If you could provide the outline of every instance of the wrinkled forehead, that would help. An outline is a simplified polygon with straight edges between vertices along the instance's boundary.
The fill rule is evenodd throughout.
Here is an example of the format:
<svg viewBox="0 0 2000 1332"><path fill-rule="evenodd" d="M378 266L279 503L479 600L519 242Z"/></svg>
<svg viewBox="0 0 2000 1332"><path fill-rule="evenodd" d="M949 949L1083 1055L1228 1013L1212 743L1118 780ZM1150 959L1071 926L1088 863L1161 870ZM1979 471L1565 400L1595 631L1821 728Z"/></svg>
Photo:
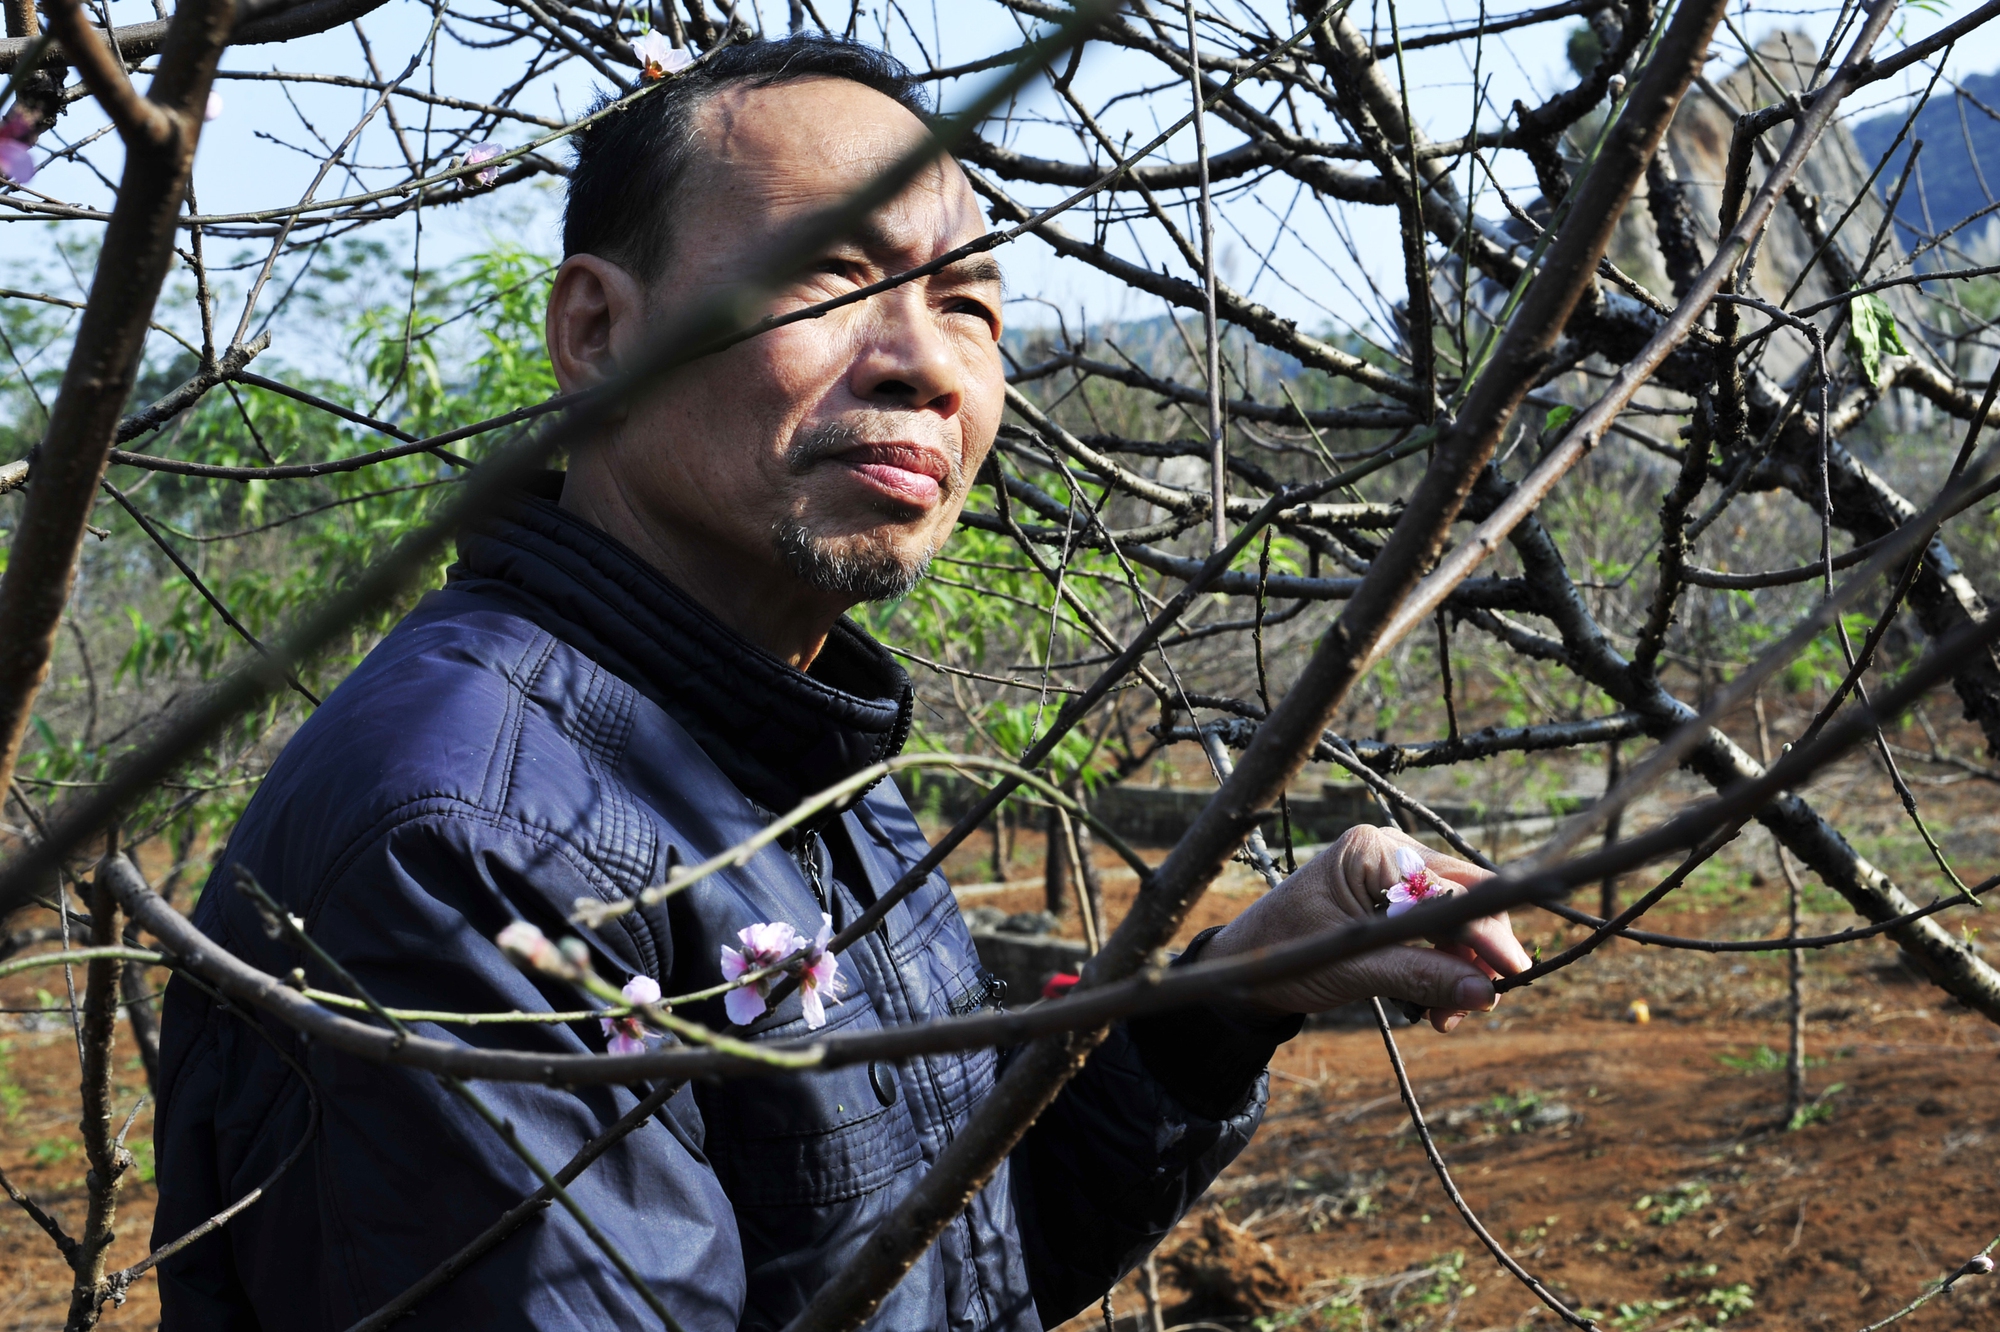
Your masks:
<svg viewBox="0 0 2000 1332"><path fill-rule="evenodd" d="M837 204L923 143L928 132L918 117L894 100L860 84L833 78L810 78L764 87L738 85L720 90L701 107L693 127L698 149L690 170L690 186L720 215L753 227L760 218L774 225ZM986 227L975 197L958 165L946 157L925 168L896 198L878 210L853 238L871 250L882 248L926 258L982 235Z"/></svg>

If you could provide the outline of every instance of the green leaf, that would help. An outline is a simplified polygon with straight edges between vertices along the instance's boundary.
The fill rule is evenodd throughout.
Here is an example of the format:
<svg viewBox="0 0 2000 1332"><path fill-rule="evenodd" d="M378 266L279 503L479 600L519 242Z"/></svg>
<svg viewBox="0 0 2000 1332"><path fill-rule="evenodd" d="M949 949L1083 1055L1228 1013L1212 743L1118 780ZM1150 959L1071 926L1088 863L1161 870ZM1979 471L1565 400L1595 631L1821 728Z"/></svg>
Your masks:
<svg viewBox="0 0 2000 1332"><path fill-rule="evenodd" d="M1560 432L1576 414L1576 409L1573 405L1561 404L1547 412L1543 429L1545 434Z"/></svg>
<svg viewBox="0 0 2000 1332"><path fill-rule="evenodd" d="M1865 374L1873 388L1882 388L1882 362L1886 356L1906 354L1907 350L1902 340L1893 312L1879 296L1871 293L1856 298L1851 304L1848 343L1850 349L1859 357Z"/></svg>

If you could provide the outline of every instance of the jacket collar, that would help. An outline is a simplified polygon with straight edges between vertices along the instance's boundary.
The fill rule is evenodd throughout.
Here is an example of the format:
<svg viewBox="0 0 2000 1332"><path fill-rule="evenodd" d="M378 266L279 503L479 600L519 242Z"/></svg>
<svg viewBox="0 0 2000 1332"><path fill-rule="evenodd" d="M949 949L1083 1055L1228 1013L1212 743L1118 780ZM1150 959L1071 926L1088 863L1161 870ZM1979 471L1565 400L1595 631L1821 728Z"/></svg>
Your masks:
<svg viewBox="0 0 2000 1332"><path fill-rule="evenodd" d="M544 473L502 513L460 534L458 562L447 572L447 582L460 590L498 597L540 627L621 678L672 716L745 795L769 812L787 811L805 797L899 751L907 737L913 703L909 679L887 651L845 616L837 622L812 668L802 673L734 633L620 542L558 506L562 474Z"/></svg>

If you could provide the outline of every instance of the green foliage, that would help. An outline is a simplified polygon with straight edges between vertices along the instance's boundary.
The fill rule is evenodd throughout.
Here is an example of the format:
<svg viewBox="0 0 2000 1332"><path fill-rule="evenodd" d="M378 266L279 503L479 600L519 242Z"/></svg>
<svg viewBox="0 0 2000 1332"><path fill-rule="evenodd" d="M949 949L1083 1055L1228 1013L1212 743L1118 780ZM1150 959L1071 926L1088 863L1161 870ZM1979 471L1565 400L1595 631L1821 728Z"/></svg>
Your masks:
<svg viewBox="0 0 2000 1332"><path fill-rule="evenodd" d="M1755 1305L1753 1288L1746 1283L1738 1283L1731 1286L1712 1289L1702 1299L1703 1304L1712 1308L1714 1312L1711 1316L1718 1325L1731 1318L1750 1312Z"/></svg>
<svg viewBox="0 0 2000 1332"><path fill-rule="evenodd" d="M1524 1132L1524 1118L1541 1105L1543 1097L1531 1090L1525 1090L1516 1095L1497 1094L1490 1098L1484 1109L1484 1118L1503 1126L1510 1133Z"/></svg>
<svg viewBox="0 0 2000 1332"><path fill-rule="evenodd" d="M1658 1195L1645 1195L1635 1202L1633 1210L1643 1213L1650 1213L1650 1219L1655 1225L1668 1226L1709 1206L1713 1201L1713 1196L1704 1182L1694 1180L1678 1183L1671 1191Z"/></svg>
<svg viewBox="0 0 2000 1332"><path fill-rule="evenodd" d="M546 296L548 265L543 258L513 246L470 257L444 274L419 280L414 298L364 305L349 320L344 340L360 373L352 382L288 373L287 381L357 412L389 420L411 434L426 436L545 400L556 388L541 347L540 310ZM338 506L273 531L200 548L205 582L254 635L274 634L429 520L451 470L432 457L415 455L301 484L252 481L162 487L182 502L151 505L185 528L247 530L323 504ZM288 397L251 388L237 396L209 395L179 436L178 454L234 466L326 461L371 451L391 442ZM244 648L195 589L182 584L169 610L149 616L129 607L134 637L117 671L120 679L188 669L210 676ZM322 673L337 679L407 606L387 606L324 664ZM278 541L285 547L282 561L255 558ZM446 556L414 583L434 586ZM364 250L354 257L363 272L370 257ZM464 446L475 454L487 446L475 440Z"/></svg>
<svg viewBox="0 0 2000 1332"><path fill-rule="evenodd" d="M1726 619L1716 628L1722 649L1749 659L1790 630L1790 623L1772 616L1768 604L1760 604L1756 593L1738 589L1726 592ZM1847 662L1836 633L1830 629L1814 637L1799 653L1789 660L1776 677L1778 685L1788 693L1831 692L1847 674ZM1861 612L1846 612L1842 620L1850 641L1859 644L1873 626L1873 617Z"/></svg>
<svg viewBox="0 0 2000 1332"><path fill-rule="evenodd" d="M1416 1300L1420 1305L1435 1306L1465 1298L1476 1292L1476 1287L1467 1283L1464 1276L1465 1254L1461 1249L1433 1261L1431 1281L1417 1295Z"/></svg>
<svg viewBox="0 0 2000 1332"><path fill-rule="evenodd" d="M541 315L552 269L547 257L507 244L416 280L397 274L380 244L356 241L331 252L292 293L288 319L312 325L316 337L278 339L325 363L259 365L261 372L420 438L541 402L557 388L542 350ZM175 549L253 636L274 640L435 515L459 469L437 456L418 454L306 480L217 480L153 473L126 480ZM95 604L79 608L115 646L99 685L152 698L228 669L250 648L121 511L102 509L113 539L87 551L83 582ZM157 455L241 467L332 461L378 450L397 441L281 394L239 385L215 392L162 432L131 444ZM281 739L302 713L302 700L288 695L240 722L207 762L185 773L182 791L158 792L133 814L139 826L196 788L195 821L217 832L233 820L253 788L235 762L272 733ZM101 738L114 727L51 726L45 706L20 769L24 779L43 783L95 781L120 751ZM423 592L441 581L448 548L411 573L409 594L365 619L299 674L322 697ZM61 330L43 306L0 303L0 330L46 347ZM177 352L146 367L134 399L146 401L186 377L196 364L191 353ZM40 379L0 376L0 397L18 434L40 421L30 396ZM496 442L480 435L453 447L475 460ZM58 374L63 347L48 352Z"/></svg>
<svg viewBox="0 0 2000 1332"><path fill-rule="evenodd" d="M1894 314L1881 296L1871 293L1852 300L1847 338L1848 347L1859 359L1869 383L1878 389L1882 386L1882 363L1887 356L1907 354Z"/></svg>
<svg viewBox="0 0 2000 1332"><path fill-rule="evenodd" d="M1833 1083L1820 1092L1811 1102L1800 1108L1787 1125L1788 1130L1796 1132L1815 1123L1830 1122L1834 1113L1833 1098L1846 1089L1844 1083Z"/></svg>
<svg viewBox="0 0 2000 1332"><path fill-rule="evenodd" d="M1577 24L1570 29L1565 42L1565 55L1572 69L1580 76L1587 75L1596 67L1603 55L1603 46L1595 31L1587 24Z"/></svg>
<svg viewBox="0 0 2000 1332"><path fill-rule="evenodd" d="M1787 1066L1787 1057L1768 1046L1761 1045L1750 1055L1718 1054L1716 1059L1726 1067L1743 1074L1757 1074L1783 1071ZM1808 1056L1804 1063L1809 1068L1822 1066L1827 1062L1824 1057Z"/></svg>
<svg viewBox="0 0 2000 1332"><path fill-rule="evenodd" d="M1760 1047L1750 1056L1740 1056L1724 1053L1716 1055L1718 1062L1740 1073L1763 1073L1783 1070L1786 1066L1786 1058L1766 1045Z"/></svg>
<svg viewBox="0 0 2000 1332"><path fill-rule="evenodd" d="M1644 1332L1661 1316L1679 1307L1687 1301L1681 1298L1668 1298L1621 1303L1616 1306L1615 1313L1609 1320L1612 1328L1619 1332Z"/></svg>
<svg viewBox="0 0 2000 1332"><path fill-rule="evenodd" d="M0 1040L0 1119L12 1119L24 1106L27 1100L27 1093L13 1077L12 1068L13 1044L11 1040Z"/></svg>
<svg viewBox="0 0 2000 1332"><path fill-rule="evenodd" d="M1703 1318L1711 1319L1715 1327L1752 1310L1755 1306L1753 1287L1739 1282L1733 1286L1713 1288L1698 1297L1678 1297L1641 1300L1618 1304L1608 1321L1614 1332L1649 1332L1657 1326L1686 1329L1690 1332L1707 1332L1710 1326ZM1673 1322L1661 1326L1659 1319L1691 1304L1692 1309ZM1712 1263L1706 1267L1706 1274L1713 1275L1716 1269ZM1589 1317L1604 1317L1593 1311L1583 1311Z"/></svg>
<svg viewBox="0 0 2000 1332"><path fill-rule="evenodd" d="M81 1152L79 1146L73 1139L58 1137L38 1141L30 1148L30 1157L37 1164L45 1167L59 1165Z"/></svg>
<svg viewBox="0 0 2000 1332"><path fill-rule="evenodd" d="M133 1158L133 1169L136 1176L142 1183L151 1184L156 1183L156 1161L154 1143L150 1135L144 1135L129 1143L129 1149Z"/></svg>

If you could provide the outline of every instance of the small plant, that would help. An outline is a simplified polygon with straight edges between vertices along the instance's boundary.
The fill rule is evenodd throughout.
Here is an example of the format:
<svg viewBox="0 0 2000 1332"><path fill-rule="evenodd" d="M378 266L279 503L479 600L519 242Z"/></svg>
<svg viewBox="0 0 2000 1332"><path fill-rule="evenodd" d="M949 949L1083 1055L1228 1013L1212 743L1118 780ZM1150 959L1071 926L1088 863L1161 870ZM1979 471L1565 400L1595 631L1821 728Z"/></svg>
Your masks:
<svg viewBox="0 0 2000 1332"><path fill-rule="evenodd" d="M132 1173L142 1184L151 1184L158 1171L159 1163L153 1159L153 1140L149 1138L140 1138L137 1142L127 1143L132 1151Z"/></svg>
<svg viewBox="0 0 2000 1332"><path fill-rule="evenodd" d="M1766 1045L1759 1047L1753 1054L1746 1056L1723 1053L1716 1055L1717 1061L1736 1072L1748 1074L1781 1071L1785 1066L1785 1058Z"/></svg>
<svg viewBox="0 0 2000 1332"><path fill-rule="evenodd" d="M1415 1294L1415 1303L1433 1307L1456 1302L1475 1293L1477 1286L1465 1283L1463 1272L1465 1255L1462 1250L1455 1250L1434 1260L1432 1265L1430 1282Z"/></svg>
<svg viewBox="0 0 2000 1332"><path fill-rule="evenodd" d="M1800 1109L1787 1124L1788 1131L1796 1132L1812 1124L1832 1121L1834 1109L1831 1099L1845 1089L1845 1083L1833 1083L1823 1090L1808 1104Z"/></svg>
<svg viewBox="0 0 2000 1332"><path fill-rule="evenodd" d="M1767 1046L1761 1046L1751 1055L1717 1054L1717 1061L1742 1075L1777 1072L1784 1070L1787 1062L1785 1056ZM1805 1062L1807 1068L1823 1066L1826 1062L1824 1057L1808 1056Z"/></svg>
<svg viewBox="0 0 2000 1332"><path fill-rule="evenodd" d="M1506 1124L1508 1131L1517 1133L1522 1131L1522 1118L1541 1104L1541 1097L1530 1090L1514 1096L1502 1094L1493 1096L1488 1104L1487 1117L1494 1121Z"/></svg>
<svg viewBox="0 0 2000 1332"><path fill-rule="evenodd" d="M1642 1196L1634 1205L1634 1210L1644 1213L1650 1212L1654 1224L1664 1226L1670 1225L1709 1206L1713 1200L1710 1190L1701 1181L1683 1181L1669 1194ZM1652 1210L1657 1205L1658 1211Z"/></svg>
<svg viewBox="0 0 2000 1332"><path fill-rule="evenodd" d="M1702 1299L1703 1304L1712 1307L1715 1311L1712 1316L1717 1324L1724 1323L1732 1317L1742 1315L1753 1309L1755 1304L1752 1287L1746 1283L1738 1283L1730 1286L1711 1289Z"/></svg>
<svg viewBox="0 0 2000 1332"><path fill-rule="evenodd" d="M76 1155L80 1149L74 1141L66 1138L50 1138L35 1143L30 1151L31 1158L36 1164L44 1166L56 1166Z"/></svg>
<svg viewBox="0 0 2000 1332"><path fill-rule="evenodd" d="M13 1047L12 1041L0 1041L0 1119L12 1119L26 1103L27 1093L12 1077L11 1062Z"/></svg>
<svg viewBox="0 0 2000 1332"><path fill-rule="evenodd" d="M1683 1298L1644 1300L1619 1304L1610 1319L1610 1326L1618 1332L1645 1332L1658 1318L1685 1303Z"/></svg>

